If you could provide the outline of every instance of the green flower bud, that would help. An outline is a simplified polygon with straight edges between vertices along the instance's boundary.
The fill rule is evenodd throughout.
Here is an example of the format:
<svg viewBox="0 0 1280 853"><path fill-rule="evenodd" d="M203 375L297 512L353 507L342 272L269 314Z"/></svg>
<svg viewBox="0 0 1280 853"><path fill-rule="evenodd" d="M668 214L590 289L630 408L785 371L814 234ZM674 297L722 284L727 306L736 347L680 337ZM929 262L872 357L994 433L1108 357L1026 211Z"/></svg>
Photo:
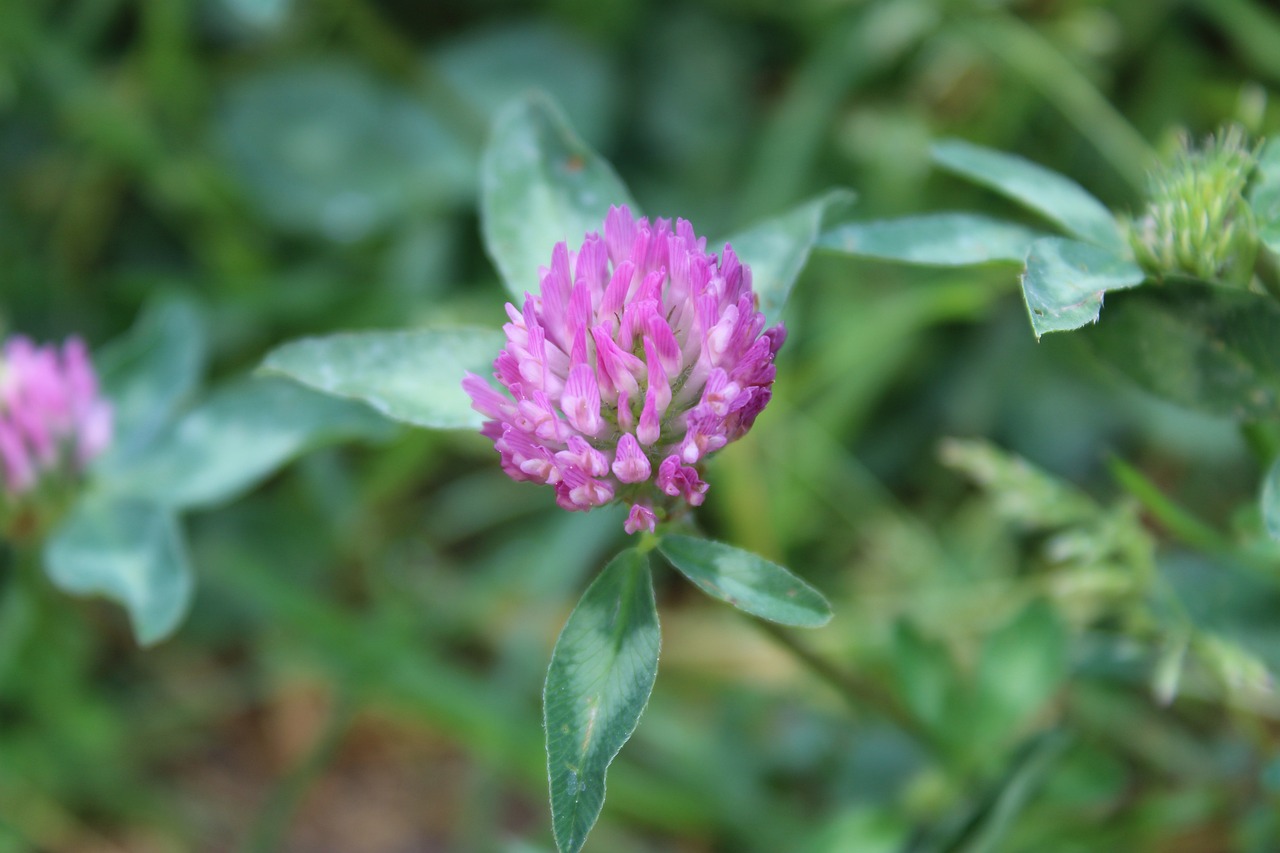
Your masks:
<svg viewBox="0 0 1280 853"><path fill-rule="evenodd" d="M1184 136L1174 157L1151 174L1148 183L1148 203L1142 216L1127 223L1128 234L1137 262L1155 278L1179 273L1211 281L1245 285L1249 281L1257 248L1256 225L1243 193L1256 167L1256 148L1249 145L1242 130L1233 125L1208 138L1198 149Z"/></svg>

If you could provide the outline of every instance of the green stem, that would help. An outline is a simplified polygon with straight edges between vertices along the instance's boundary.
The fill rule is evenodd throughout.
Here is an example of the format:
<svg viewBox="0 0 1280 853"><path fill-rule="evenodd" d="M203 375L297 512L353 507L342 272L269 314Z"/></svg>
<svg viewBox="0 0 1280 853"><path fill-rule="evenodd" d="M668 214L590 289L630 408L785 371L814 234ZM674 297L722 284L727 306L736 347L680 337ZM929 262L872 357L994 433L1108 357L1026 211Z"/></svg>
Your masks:
<svg viewBox="0 0 1280 853"><path fill-rule="evenodd" d="M859 711L869 709L889 720L934 750L939 746L936 740L902 704L893 694L876 683L851 672L844 671L805 645L784 627L758 618L746 616L752 624L771 638L819 678L835 689L852 708Z"/></svg>
<svg viewBox="0 0 1280 853"><path fill-rule="evenodd" d="M332 761L343 739L349 730L359 704L346 694L336 697L323 728L309 751L278 783L269 796L248 836L245 849L251 853L268 853L284 848L284 841L291 819L310 787Z"/></svg>
<svg viewBox="0 0 1280 853"><path fill-rule="evenodd" d="M26 549L0 545L0 692L3 692L11 671L36 628L41 594L38 560Z"/></svg>
<svg viewBox="0 0 1280 853"><path fill-rule="evenodd" d="M1086 139L1090 140L1121 177L1138 193L1145 192L1147 171L1156 160L1152 148L1127 120L1050 40L1018 18L1005 14L994 14L977 19L957 21L957 26L975 46L988 52L1042 93Z"/></svg>
<svg viewBox="0 0 1280 853"><path fill-rule="evenodd" d="M1263 287L1273 298L1280 299L1280 268L1271 252L1260 248L1256 253L1253 268L1253 272Z"/></svg>

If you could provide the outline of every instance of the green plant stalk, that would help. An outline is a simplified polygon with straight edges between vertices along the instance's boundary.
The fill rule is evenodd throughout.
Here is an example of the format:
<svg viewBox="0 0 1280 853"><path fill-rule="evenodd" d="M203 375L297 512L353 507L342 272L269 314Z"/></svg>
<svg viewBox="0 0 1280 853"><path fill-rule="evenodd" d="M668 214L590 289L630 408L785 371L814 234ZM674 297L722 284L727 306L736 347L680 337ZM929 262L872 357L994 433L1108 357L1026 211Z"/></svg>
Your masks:
<svg viewBox="0 0 1280 853"><path fill-rule="evenodd" d="M869 710L889 720L936 752L941 749L937 740L907 709L894 694L872 681L853 673L844 671L815 652L794 636L787 628L746 614L742 615L789 653L820 680L832 687L857 711Z"/></svg>
<svg viewBox="0 0 1280 853"><path fill-rule="evenodd" d="M290 821L310 787L331 763L350 728L359 704L344 690L335 697L324 725L310 749L302 758L277 784L268 797L250 831L245 846L246 853L264 853L284 849Z"/></svg>
<svg viewBox="0 0 1280 853"><path fill-rule="evenodd" d="M1145 192L1147 171L1156 159L1153 149L1128 121L1058 49L1055 45L1036 30L1010 15L994 14L979 19L957 21L956 26L974 46L987 52L1022 77L1055 105L1086 139L1090 140L1124 180L1138 193Z"/></svg>
<svg viewBox="0 0 1280 853"><path fill-rule="evenodd" d="M31 550L0 544L0 664L0 694L7 693L6 686L11 669L34 632L39 620L40 599L45 592L38 587L44 582L40 575L39 561Z"/></svg>
<svg viewBox="0 0 1280 853"><path fill-rule="evenodd" d="M1112 476L1130 494L1176 538L1196 549L1211 553L1224 553L1232 551L1230 545L1221 534L1180 507L1166 496L1138 470L1117 458L1112 458L1108 464Z"/></svg>
<svg viewBox="0 0 1280 853"><path fill-rule="evenodd" d="M1259 247L1256 253L1253 266L1253 271L1258 281L1266 292L1274 298L1280 300L1280 267L1277 263L1274 255L1264 248Z"/></svg>

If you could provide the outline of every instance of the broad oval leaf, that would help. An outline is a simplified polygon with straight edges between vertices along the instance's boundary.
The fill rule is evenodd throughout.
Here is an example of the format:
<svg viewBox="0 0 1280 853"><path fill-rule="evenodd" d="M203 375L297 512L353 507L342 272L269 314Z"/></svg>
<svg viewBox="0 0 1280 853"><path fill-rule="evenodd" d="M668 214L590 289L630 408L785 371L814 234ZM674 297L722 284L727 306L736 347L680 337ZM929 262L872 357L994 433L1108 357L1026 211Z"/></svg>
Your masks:
<svg viewBox="0 0 1280 853"><path fill-rule="evenodd" d="M485 418L471 408L470 399L460 386L466 371L486 375L505 342L502 333L492 329L457 328L346 333L323 337L302 339L282 345L267 356L262 367L265 372L283 375L326 393L361 400L390 418L418 426L443 429L479 429Z"/></svg>
<svg viewBox="0 0 1280 853"><path fill-rule="evenodd" d="M266 218L285 230L313 233L340 241L359 240L411 210L445 209L471 197L476 165L472 155L453 132L409 94L349 63L309 63L263 71L236 81L217 117L216 129L226 159L242 187Z"/></svg>
<svg viewBox="0 0 1280 853"><path fill-rule="evenodd" d="M193 589L193 579L184 544L175 518L169 510L147 501L92 495L82 499L44 545L44 560L47 573L56 586L70 593L83 595L100 594L121 604L128 613L137 641L148 646L168 636L179 624L189 605Z"/></svg>
<svg viewBox="0 0 1280 853"><path fill-rule="evenodd" d="M115 493L143 498L178 510L219 504L243 493L301 453L327 443L356 438L386 439L394 427L366 406L322 394L278 377L251 377L225 387L174 422L143 455L103 479L104 486Z"/></svg>
<svg viewBox="0 0 1280 853"><path fill-rule="evenodd" d="M1271 298L1235 289L1187 281L1180 281L1119 295L1108 307L1106 321L1089 330L1085 336L1098 355L1143 388L1174 403L1211 414L1242 420L1274 419L1280 416L1280 305Z"/></svg>
<svg viewBox="0 0 1280 853"><path fill-rule="evenodd" d="M95 357L105 394L113 408L113 441L109 457L119 459L127 458L149 445L197 387L203 374L206 357L205 329L197 308L189 300L173 297L151 302L126 335L112 342Z"/></svg>
<svg viewBox="0 0 1280 853"><path fill-rule="evenodd" d="M525 292L535 293L540 289L539 268L549 265L555 243L566 241L575 249L587 232L601 232L609 206L627 204L635 214L639 209L610 165L575 135L556 106L544 95L532 94L507 105L499 112L481 162L481 225L486 248L511 295L521 301Z"/></svg>
<svg viewBox="0 0 1280 853"><path fill-rule="evenodd" d="M684 575L707 594L724 601L743 611L773 622L799 627L818 627L827 623L833 615L830 606L822 594L786 569L753 553L711 540L683 535L665 535L660 541L659 550Z"/></svg>
<svg viewBox="0 0 1280 853"><path fill-rule="evenodd" d="M615 557L588 588L570 616L555 645L544 690L544 713L553 831L560 853L578 853L604 805L606 770L634 730L651 693L657 672L660 644L660 631L648 558L633 548Z"/></svg>
<svg viewBox="0 0 1280 853"><path fill-rule="evenodd" d="M751 268L753 288L759 299L760 308L771 322L776 321L789 296L793 286L818 241L827 217L850 206L856 197L852 191L838 188L782 214L731 237L728 241L742 262Z"/></svg>
<svg viewBox="0 0 1280 853"><path fill-rule="evenodd" d="M991 189L1053 221L1075 236L1117 252L1124 252L1125 242L1114 217L1104 205L1070 178L1021 157L959 140L945 140L935 144L932 149L933 160L945 169Z"/></svg>
<svg viewBox="0 0 1280 853"><path fill-rule="evenodd" d="M1050 237L1034 242L1027 257L1022 286L1032 325L1037 338L1048 332L1074 330L1098 320L1104 294L1108 291L1133 287L1145 281L1145 274L1137 264L1096 245L1062 238Z"/></svg>
<svg viewBox="0 0 1280 853"><path fill-rule="evenodd" d="M1273 539L1280 540L1280 459L1276 459L1269 467L1262 485L1260 505L1263 523L1267 532Z"/></svg>
<svg viewBox="0 0 1280 853"><path fill-rule="evenodd" d="M964 266L995 262L1024 263L1032 242L1047 235L1017 224L971 213L945 212L886 220L844 223L824 232L818 244L822 248L848 254L923 265L944 266Z"/></svg>

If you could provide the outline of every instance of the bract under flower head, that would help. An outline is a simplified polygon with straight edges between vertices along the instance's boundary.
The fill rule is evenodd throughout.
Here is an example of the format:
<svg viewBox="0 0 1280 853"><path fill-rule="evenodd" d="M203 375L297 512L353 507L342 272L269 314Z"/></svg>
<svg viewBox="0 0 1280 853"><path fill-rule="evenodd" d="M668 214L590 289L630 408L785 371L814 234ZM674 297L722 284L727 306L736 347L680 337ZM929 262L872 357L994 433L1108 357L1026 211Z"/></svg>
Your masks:
<svg viewBox="0 0 1280 853"><path fill-rule="evenodd" d="M540 295L526 294L522 308L508 303L507 345L494 361L495 377L511 396L503 395L480 377L469 373L463 383L475 409L489 418L482 432L494 440L505 471L513 478L554 486L560 507L583 511L621 499L632 504L626 531L651 530L676 507L700 505L709 486L701 479L700 463L709 454L746 433L771 398L775 356L786 336L781 324L765 330L765 316L757 310L750 273L727 244L720 256L709 254L687 221L635 219L626 206L610 208L602 234L589 233L576 253L561 242L554 247L549 268L542 269Z"/></svg>
<svg viewBox="0 0 1280 853"><path fill-rule="evenodd" d="M11 504L36 489L42 480L56 476L77 475L110 444L112 430L112 409L99 394L97 379L83 341L72 336L59 348L53 345L37 346L23 336L14 336L5 341L0 357L0 482L5 496L0 505Z"/></svg>

